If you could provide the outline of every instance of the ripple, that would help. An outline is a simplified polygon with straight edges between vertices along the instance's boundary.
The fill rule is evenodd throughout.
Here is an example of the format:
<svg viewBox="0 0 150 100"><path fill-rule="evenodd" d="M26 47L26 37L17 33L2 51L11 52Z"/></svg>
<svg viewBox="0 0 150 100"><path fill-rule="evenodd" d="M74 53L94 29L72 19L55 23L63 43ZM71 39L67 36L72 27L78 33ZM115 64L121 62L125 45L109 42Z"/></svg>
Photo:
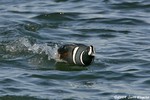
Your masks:
<svg viewBox="0 0 150 100"><path fill-rule="evenodd" d="M46 99L39 98L28 96L17 96L11 95L8 95L4 96L0 96L0 99L3 100L48 100Z"/></svg>
<svg viewBox="0 0 150 100"><path fill-rule="evenodd" d="M67 13L63 12L59 12L57 13L43 14L39 15L33 18L38 19L40 19L52 21L73 21L75 17L78 17L79 13Z"/></svg>
<svg viewBox="0 0 150 100"><path fill-rule="evenodd" d="M8 84L12 84L10 83L15 84L18 82L13 79L7 78L5 78L5 79L0 81L0 83L7 85Z"/></svg>
<svg viewBox="0 0 150 100"><path fill-rule="evenodd" d="M9 92L11 91L12 92L18 93L22 91L20 88L10 87L6 88L2 88L6 91L10 91Z"/></svg>
<svg viewBox="0 0 150 100"><path fill-rule="evenodd" d="M76 29L76 31L78 31L86 33L97 33L101 35L102 33L102 35L105 34L112 35L113 32L115 36L116 35L115 37L117 37L117 34L115 33L122 33L126 34L131 32L126 30L125 32L125 30L121 30L109 29L103 29L105 28L99 29L93 29L95 28L91 29L87 29L85 28L83 29ZM91 34L91 36L92 36L92 35Z"/></svg>
<svg viewBox="0 0 150 100"><path fill-rule="evenodd" d="M147 84L149 87L150 83L150 80L147 80L143 82L143 84Z"/></svg>
<svg viewBox="0 0 150 100"><path fill-rule="evenodd" d="M140 59L135 59L137 58L133 59L126 58L122 59L118 58L118 59L113 58L109 58L104 61L110 64L126 64L131 63L129 64L133 63L137 63L148 62L146 60Z"/></svg>
<svg viewBox="0 0 150 100"><path fill-rule="evenodd" d="M133 18L120 18L116 19L110 19L102 21L103 23L112 24L112 23L115 24L120 24L133 25L148 25L148 23L143 20L138 19L136 18L137 19Z"/></svg>
<svg viewBox="0 0 150 100"><path fill-rule="evenodd" d="M134 2L135 1L123 2L113 3L113 8L118 9L127 9L125 10L130 9L138 9L136 8L140 9L143 8L141 9L146 8L150 7L149 6L149 3L146 4L143 0L143 2L139 0L140 1Z"/></svg>

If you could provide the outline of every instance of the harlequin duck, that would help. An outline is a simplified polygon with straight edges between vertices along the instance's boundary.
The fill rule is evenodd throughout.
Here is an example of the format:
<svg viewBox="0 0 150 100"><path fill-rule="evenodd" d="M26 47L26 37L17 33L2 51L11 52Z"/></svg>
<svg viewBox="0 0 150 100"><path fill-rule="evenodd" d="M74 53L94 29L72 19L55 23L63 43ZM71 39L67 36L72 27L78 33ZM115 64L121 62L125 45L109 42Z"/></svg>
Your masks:
<svg viewBox="0 0 150 100"><path fill-rule="evenodd" d="M58 49L58 53L59 59L69 64L76 65L87 66L91 64L94 59L95 55L95 53L94 49L92 45L88 46L83 44L67 44L62 46Z"/></svg>

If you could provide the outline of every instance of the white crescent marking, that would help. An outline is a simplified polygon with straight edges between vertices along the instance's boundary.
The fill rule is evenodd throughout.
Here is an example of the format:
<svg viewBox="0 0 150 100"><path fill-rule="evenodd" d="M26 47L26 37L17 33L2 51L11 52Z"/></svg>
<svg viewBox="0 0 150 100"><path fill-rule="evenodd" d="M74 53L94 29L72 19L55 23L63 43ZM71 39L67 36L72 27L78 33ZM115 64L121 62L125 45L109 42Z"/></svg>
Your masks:
<svg viewBox="0 0 150 100"><path fill-rule="evenodd" d="M76 64L75 58L77 50L79 49L79 47L75 47L73 51L73 62Z"/></svg>
<svg viewBox="0 0 150 100"><path fill-rule="evenodd" d="M83 65L85 65L82 58L83 56L84 51L83 51L80 56L80 60Z"/></svg>

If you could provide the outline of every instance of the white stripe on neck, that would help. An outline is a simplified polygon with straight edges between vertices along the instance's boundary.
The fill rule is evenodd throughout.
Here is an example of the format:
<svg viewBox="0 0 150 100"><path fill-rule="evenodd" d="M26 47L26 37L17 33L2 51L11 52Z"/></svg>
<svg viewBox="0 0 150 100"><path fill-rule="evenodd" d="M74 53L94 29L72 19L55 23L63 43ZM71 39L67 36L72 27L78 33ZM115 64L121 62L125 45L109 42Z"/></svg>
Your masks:
<svg viewBox="0 0 150 100"><path fill-rule="evenodd" d="M75 55L76 56L77 51L79 48L80 47L75 47L73 51L73 61L76 65Z"/></svg>

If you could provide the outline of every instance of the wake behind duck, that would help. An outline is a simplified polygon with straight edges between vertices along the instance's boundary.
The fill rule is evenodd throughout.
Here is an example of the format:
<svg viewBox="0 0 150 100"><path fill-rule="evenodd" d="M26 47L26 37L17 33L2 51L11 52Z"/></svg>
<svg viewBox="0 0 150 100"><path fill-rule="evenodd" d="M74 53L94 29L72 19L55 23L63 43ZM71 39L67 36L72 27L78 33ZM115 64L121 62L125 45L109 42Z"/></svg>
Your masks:
<svg viewBox="0 0 150 100"><path fill-rule="evenodd" d="M88 46L84 44L73 43L61 44L50 42L41 44L41 43L32 42L31 40L25 37L24 37L10 43L6 45L5 46L6 51L8 52L8 51L12 53L27 52L31 52L37 54L44 54L48 56L48 60L52 60L52 59L56 61L56 63L58 62L62 62L66 63L70 65L87 66L91 64L94 61L95 53L94 47L92 45Z"/></svg>

